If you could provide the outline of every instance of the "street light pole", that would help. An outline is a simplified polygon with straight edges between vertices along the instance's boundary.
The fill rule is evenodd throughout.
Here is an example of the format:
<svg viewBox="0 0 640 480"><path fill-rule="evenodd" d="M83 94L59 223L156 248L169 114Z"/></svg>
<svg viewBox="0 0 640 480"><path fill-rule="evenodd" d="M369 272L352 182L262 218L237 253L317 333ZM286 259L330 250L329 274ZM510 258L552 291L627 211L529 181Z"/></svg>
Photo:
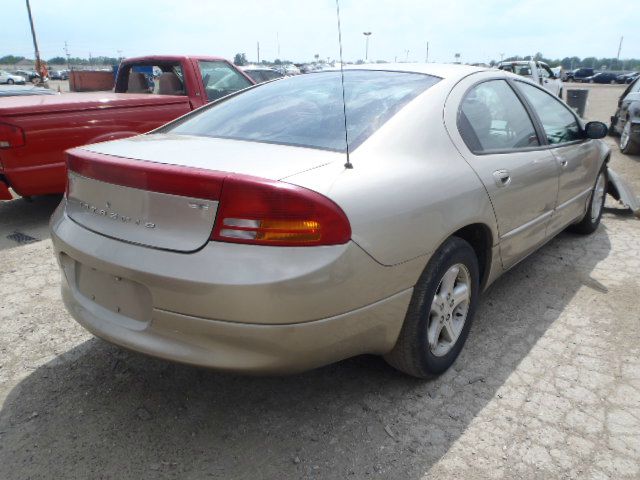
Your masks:
<svg viewBox="0 0 640 480"><path fill-rule="evenodd" d="M372 33L372 32L368 31L370 32L363 32L363 34L365 37L366 38L365 61L368 61L368 50L369 38Z"/></svg>

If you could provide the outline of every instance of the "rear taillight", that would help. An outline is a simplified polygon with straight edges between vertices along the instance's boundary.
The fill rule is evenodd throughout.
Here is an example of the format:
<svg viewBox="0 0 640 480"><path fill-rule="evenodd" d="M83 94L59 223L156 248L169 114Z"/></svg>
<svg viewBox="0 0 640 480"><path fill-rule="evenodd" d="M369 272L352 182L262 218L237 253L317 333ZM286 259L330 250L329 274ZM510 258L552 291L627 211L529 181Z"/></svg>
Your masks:
<svg viewBox="0 0 640 480"><path fill-rule="evenodd" d="M350 224L345 214L337 205L327 198L315 192L291 184L246 176L229 176L224 181L215 223L211 238L218 241L279 246L310 246L343 244L350 240L351 234Z"/></svg>
<svg viewBox="0 0 640 480"><path fill-rule="evenodd" d="M25 143L24 131L19 127L4 123L0 123L0 149L12 148L17 147L23 146Z"/></svg>

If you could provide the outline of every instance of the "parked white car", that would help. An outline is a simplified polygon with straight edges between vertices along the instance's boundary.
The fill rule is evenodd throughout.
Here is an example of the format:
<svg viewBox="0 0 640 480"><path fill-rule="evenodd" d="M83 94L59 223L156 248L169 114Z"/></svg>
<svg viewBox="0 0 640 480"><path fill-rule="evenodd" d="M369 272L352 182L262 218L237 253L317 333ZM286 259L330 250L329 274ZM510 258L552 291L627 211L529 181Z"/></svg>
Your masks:
<svg viewBox="0 0 640 480"><path fill-rule="evenodd" d="M531 79L550 92L558 97L562 98L562 82L559 75L553 72L551 68L546 63L537 61L509 61L498 64L499 69L511 72Z"/></svg>
<svg viewBox="0 0 640 480"><path fill-rule="evenodd" d="M0 70L0 84L25 84L26 81L24 77L12 74L4 70Z"/></svg>

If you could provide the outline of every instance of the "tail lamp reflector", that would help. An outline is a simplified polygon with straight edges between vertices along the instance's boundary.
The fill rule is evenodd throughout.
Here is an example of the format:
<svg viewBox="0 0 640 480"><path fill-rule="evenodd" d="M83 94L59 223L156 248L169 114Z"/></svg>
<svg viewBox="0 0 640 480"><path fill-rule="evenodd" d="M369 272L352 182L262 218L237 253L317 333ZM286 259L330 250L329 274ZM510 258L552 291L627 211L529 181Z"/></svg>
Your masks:
<svg viewBox="0 0 640 480"><path fill-rule="evenodd" d="M19 127L10 124L0 123L0 149L19 147L25 145L24 131Z"/></svg>

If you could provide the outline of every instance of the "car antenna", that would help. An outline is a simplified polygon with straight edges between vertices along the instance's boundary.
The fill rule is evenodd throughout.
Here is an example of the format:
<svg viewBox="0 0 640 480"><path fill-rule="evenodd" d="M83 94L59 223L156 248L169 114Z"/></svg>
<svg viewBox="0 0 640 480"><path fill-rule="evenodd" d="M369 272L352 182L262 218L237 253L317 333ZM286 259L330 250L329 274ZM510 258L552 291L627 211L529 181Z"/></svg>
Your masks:
<svg viewBox="0 0 640 480"><path fill-rule="evenodd" d="M353 169L353 165L350 161L349 143L348 136L345 91L344 83L343 60L342 38L341 31L339 0L336 0L337 23L338 27L340 64L341 84L343 107L343 112L345 136L346 154L346 162L343 166L347 169Z"/></svg>

